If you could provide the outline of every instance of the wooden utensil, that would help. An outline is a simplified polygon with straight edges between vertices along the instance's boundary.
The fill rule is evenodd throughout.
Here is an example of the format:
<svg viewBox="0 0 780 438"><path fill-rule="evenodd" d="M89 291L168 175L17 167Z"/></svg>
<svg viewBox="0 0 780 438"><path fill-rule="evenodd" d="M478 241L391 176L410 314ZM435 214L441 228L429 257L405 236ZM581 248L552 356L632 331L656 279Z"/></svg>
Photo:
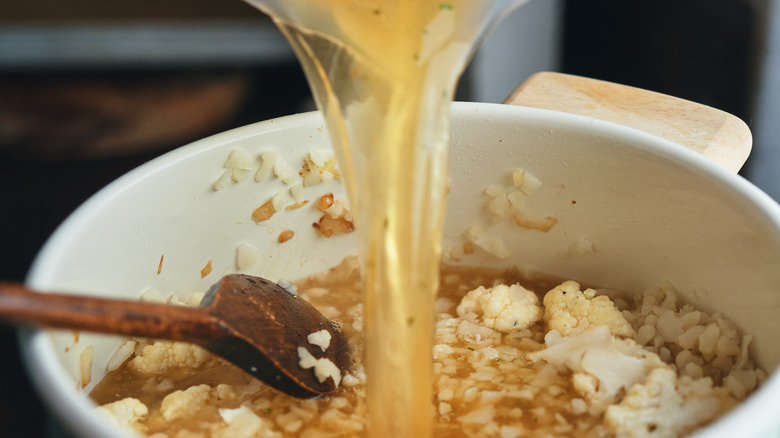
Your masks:
<svg viewBox="0 0 780 438"><path fill-rule="evenodd" d="M627 126L664 138L703 155L734 173L738 172L747 159L752 145L752 137L749 127L739 118L723 111L704 105L663 94L628 86L579 76L548 72L540 72L525 80L503 103L547 109L587 116Z"/></svg>
<svg viewBox="0 0 780 438"><path fill-rule="evenodd" d="M237 274L225 276L208 291L199 307L191 307L122 300L36 292L18 283L0 283L0 320L17 325L31 325L190 342L199 345L231 362L250 374L277 389L296 397L307 398L335 391L336 385L331 377L321 381L316 377L313 369L303 369L299 364L298 347L306 347L314 357L331 360L342 371L347 368L349 360L348 344L338 326L331 322L307 302L272 282L259 277ZM318 346L311 345L306 338L311 334L325 329L331 336L330 344L324 351Z"/></svg>

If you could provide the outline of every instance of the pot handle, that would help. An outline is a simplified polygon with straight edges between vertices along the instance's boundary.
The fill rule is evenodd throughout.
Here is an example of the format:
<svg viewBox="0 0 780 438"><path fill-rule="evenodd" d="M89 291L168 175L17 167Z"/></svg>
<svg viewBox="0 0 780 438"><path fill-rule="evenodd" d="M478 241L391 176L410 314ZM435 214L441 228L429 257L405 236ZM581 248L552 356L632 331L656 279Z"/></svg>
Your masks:
<svg viewBox="0 0 780 438"><path fill-rule="evenodd" d="M736 174L746 161L752 147L752 137L749 127L739 118L721 110L679 98L629 86L578 76L549 72L541 72L533 75L516 88L503 103L546 109L587 116L615 123L643 131L666 139L703 155Z"/></svg>

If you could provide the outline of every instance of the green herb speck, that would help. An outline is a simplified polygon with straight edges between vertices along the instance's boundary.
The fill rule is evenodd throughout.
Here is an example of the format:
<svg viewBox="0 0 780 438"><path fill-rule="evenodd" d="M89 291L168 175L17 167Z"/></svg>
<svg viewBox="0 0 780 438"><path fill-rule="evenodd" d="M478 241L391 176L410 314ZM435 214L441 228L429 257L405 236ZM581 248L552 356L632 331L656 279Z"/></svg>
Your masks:
<svg viewBox="0 0 780 438"><path fill-rule="evenodd" d="M443 10L452 10L453 8L453 7L452 3L441 3L440 5L440 9Z"/></svg>

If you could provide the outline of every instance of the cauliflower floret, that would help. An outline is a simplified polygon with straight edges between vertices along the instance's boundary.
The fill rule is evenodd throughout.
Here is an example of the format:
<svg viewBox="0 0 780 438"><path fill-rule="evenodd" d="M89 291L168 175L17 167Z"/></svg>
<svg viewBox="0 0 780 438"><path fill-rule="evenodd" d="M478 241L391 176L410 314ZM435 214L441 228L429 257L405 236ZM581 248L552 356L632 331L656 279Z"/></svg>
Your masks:
<svg viewBox="0 0 780 438"><path fill-rule="evenodd" d="M137 399L128 397L118 401L106 404L95 409L96 413L117 428L129 432L143 432L145 428L140 422L144 420L148 415L149 411L146 405Z"/></svg>
<svg viewBox="0 0 780 438"><path fill-rule="evenodd" d="M713 388L710 378L703 378L694 380L686 376L678 378L674 371L669 368L658 368L650 372L645 383L632 386L621 403L607 408L604 424L619 436L629 438L661 438L682 436L711 421L734 405L736 401L720 388Z"/></svg>
<svg viewBox="0 0 780 438"><path fill-rule="evenodd" d="M185 390L177 390L167 395L162 401L160 407L160 411L166 421L171 421L195 413L208 402L211 388L205 384L195 386L191 386Z"/></svg>
<svg viewBox="0 0 780 438"><path fill-rule="evenodd" d="M480 287L468 293L457 307L459 317L471 312L481 316L481 325L503 332L525 329L540 319L543 312L539 304L539 299L535 293L516 284L511 286L503 285L498 285L491 288Z"/></svg>
<svg viewBox="0 0 780 438"><path fill-rule="evenodd" d="M596 292L592 289L580 290L580 285L573 281L566 281L548 292L543 299L544 309L544 319L550 329L555 330L564 336L581 332L593 326L604 325L608 327L610 332L615 335L634 338L635 334L633 329L622 314L607 296L595 296Z"/></svg>
<svg viewBox="0 0 780 438"><path fill-rule="evenodd" d="M195 368L204 362L210 355L206 350L198 346L182 342L158 341L153 344L144 347L141 355L134 358L128 363L128 367L135 372L144 375L156 375L164 373L170 369L183 368Z"/></svg>
<svg viewBox="0 0 780 438"><path fill-rule="evenodd" d="M546 336L546 349L529 354L529 358L533 361L543 360L554 365L558 368L566 368L573 373L572 379L575 390L597 407L603 408L616 401L622 390L635 384L644 382L646 374L654 369L669 367L654 353L646 351L632 340L615 338L606 326L598 326L565 338L553 331Z"/></svg>

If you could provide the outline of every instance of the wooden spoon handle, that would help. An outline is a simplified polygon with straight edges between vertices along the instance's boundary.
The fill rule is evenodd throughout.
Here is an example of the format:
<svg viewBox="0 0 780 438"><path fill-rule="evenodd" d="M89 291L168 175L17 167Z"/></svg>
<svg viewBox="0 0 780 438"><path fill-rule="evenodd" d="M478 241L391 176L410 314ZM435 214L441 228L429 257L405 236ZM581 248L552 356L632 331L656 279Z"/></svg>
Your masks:
<svg viewBox="0 0 780 438"><path fill-rule="evenodd" d="M532 76L522 83L503 103L547 109L588 116L634 128L666 139L702 154L736 174L746 161L752 147L752 137L749 127L740 119L721 110L682 99L650 91L609 82L571 75L547 72L541 72Z"/></svg>
<svg viewBox="0 0 780 438"><path fill-rule="evenodd" d="M118 300L62 294L41 293L28 289L22 284L10 282L0 282L0 320L16 325L25 325L154 338L195 342L199 340L226 336L229 331L220 325L219 320L203 308L169 305L126 300Z"/></svg>

